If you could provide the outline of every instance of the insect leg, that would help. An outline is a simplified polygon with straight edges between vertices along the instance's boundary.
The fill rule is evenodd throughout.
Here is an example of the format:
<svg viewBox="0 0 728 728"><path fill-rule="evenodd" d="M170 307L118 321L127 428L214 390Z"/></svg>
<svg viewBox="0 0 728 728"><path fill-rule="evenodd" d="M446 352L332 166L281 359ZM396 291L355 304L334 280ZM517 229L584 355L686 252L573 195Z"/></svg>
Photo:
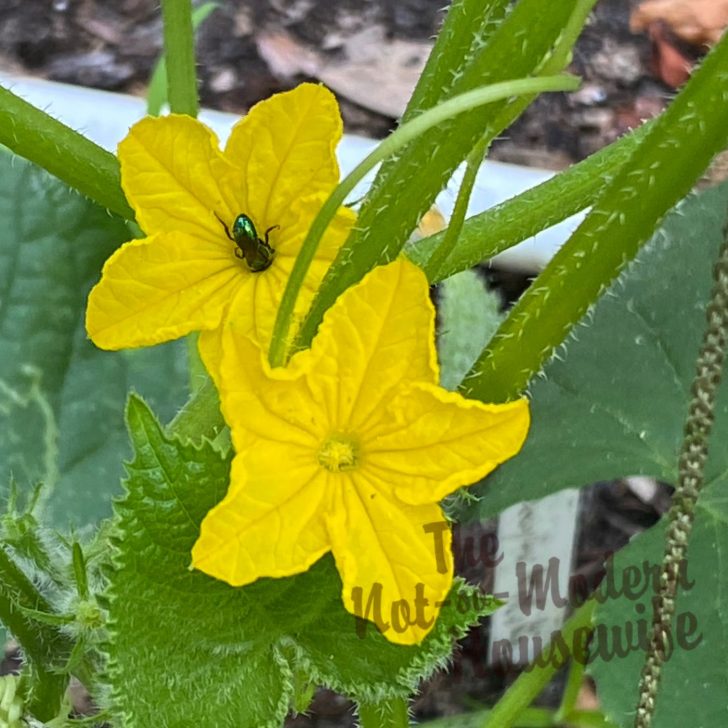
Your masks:
<svg viewBox="0 0 728 728"><path fill-rule="evenodd" d="M213 213L218 220L222 225L228 238L232 241L235 242L235 241L229 230L228 226L216 212Z"/></svg>
<svg viewBox="0 0 728 728"><path fill-rule="evenodd" d="M274 230L280 228L280 225L274 225L266 229L266 230L264 234L266 246L267 244L270 248L269 243L269 233Z"/></svg>

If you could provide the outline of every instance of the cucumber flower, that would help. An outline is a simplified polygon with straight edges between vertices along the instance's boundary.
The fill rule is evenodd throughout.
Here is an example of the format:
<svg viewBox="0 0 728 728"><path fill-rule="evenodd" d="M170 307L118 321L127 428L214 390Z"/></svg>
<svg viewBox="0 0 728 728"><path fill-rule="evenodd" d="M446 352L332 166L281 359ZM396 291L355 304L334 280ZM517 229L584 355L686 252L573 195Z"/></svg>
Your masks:
<svg viewBox="0 0 728 728"><path fill-rule="evenodd" d="M470 400L440 387L435 345L435 315L424 273L404 258L373 270L358 284L347 290L327 313L311 348L296 354L286 368L270 368L264 352L230 320L221 335L220 392L223 412L231 430L235 453L228 495L206 515L192 553L192 566L234 586L246 585L261 577L283 577L304 571L331 550L342 581L342 600L348 612L374 622L390 641L402 644L418 644L430 630L454 580L449 528L438 502L459 487L476 482L521 448L529 427L529 409L526 399L499 405Z"/></svg>
<svg viewBox="0 0 728 728"><path fill-rule="evenodd" d="M219 151L217 138L207 126L183 114L144 119L133 126L118 148L123 189L147 237L126 243L109 258L88 302L86 325L91 340L105 350L150 345L177 338L193 331L203 331L199 345L205 361L216 361L219 344L217 331L227 316L233 316L246 333L252 333L264 346L269 342L278 304L296 256L312 220L340 177L334 150L342 134L342 123L335 97L321 85L305 84L257 104L233 129L223 152ZM297 315L303 312L354 221L354 213L343 207L319 247Z"/></svg>

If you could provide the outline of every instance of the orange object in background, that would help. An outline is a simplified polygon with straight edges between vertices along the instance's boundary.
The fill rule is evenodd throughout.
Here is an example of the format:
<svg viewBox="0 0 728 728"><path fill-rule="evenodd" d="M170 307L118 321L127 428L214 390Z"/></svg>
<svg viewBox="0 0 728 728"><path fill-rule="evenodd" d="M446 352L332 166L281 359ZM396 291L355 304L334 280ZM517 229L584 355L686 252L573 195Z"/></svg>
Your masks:
<svg viewBox="0 0 728 728"><path fill-rule="evenodd" d="M728 0L646 0L633 11L630 22L631 29L635 32L647 29L654 23L664 22L674 33L677 37L692 45L710 45L717 42L728 24Z"/></svg>
<svg viewBox="0 0 728 728"><path fill-rule="evenodd" d="M678 46L677 40L695 46L708 46L717 42L728 25L728 0L646 0L633 11L630 21L630 27L633 32L647 31L653 42L655 72L662 81L675 89L686 81L692 69L693 61Z"/></svg>

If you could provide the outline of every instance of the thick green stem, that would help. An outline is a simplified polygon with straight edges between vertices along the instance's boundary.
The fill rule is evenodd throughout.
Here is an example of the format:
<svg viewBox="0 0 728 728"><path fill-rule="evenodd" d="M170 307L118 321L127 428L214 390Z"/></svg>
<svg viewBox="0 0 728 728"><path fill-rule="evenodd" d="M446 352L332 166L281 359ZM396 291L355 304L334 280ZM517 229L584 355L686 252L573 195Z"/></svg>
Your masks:
<svg viewBox="0 0 728 728"><path fill-rule="evenodd" d="M648 133L655 121L650 121L591 156L548 180L465 221L455 249L451 251L438 272L430 281L435 283L492 257L583 210L593 204L603 189L605 181L614 177ZM427 270L430 258L441 245L447 231L407 244L404 252L411 260Z"/></svg>
<svg viewBox="0 0 728 728"><path fill-rule="evenodd" d="M397 257L424 213L429 209L457 167L484 136L494 138L513 122L529 102L531 95L505 99L482 111L477 109L450 120L422 135L399 153L397 158L383 164L359 213L358 223L340 250L326 274L301 327L299 339L301 345L309 345L325 312L342 292L362 278L372 267L392 260ZM566 0L556 3L547 3L542 0L521 0L517 2L483 3L483 10L492 9L485 34L480 22L472 23L472 44L458 43L459 53L465 50L465 59L447 57L454 75L451 84L447 86L447 97L510 78L521 78L544 72L544 58L551 57L575 12L580 12L584 0Z"/></svg>
<svg viewBox="0 0 728 728"><path fill-rule="evenodd" d="M728 143L728 91L726 81L728 62L728 39L727 35L712 51L666 112L656 121L630 159L607 186L587 218L515 305L463 383L462 388L468 396L491 402L505 401L521 393L530 379L563 341L593 303L649 238L663 215L688 192L715 154Z"/></svg>
<svg viewBox="0 0 728 728"><path fill-rule="evenodd" d="M706 327L691 390L692 394L685 426L685 434L679 459L679 477L668 519L665 551L662 564L658 592L654 604L653 629L639 685L639 700L635 718L635 728L651 728L665 657L666 640L670 640L681 568L685 559L694 522L696 505L704 482L704 472L709 453L709 443L715 417L716 398L721 381L728 343L728 222L724 230L724 240L714 270L714 286L706 314Z"/></svg>
<svg viewBox="0 0 728 728"><path fill-rule="evenodd" d="M29 618L24 610L36 610L42 612L52 612L50 605L15 563L4 548L0 548L0 620L18 641L28 662L31 684L30 709L33 715L41 720L46 721L54 717L59 709L66 687L68 677L52 672L52 662L70 648L70 643L54 627Z"/></svg>
<svg viewBox="0 0 728 728"><path fill-rule="evenodd" d="M561 648L556 654L554 643L545 648L543 654L552 658L547 660L538 660L519 676L490 713L483 728L509 728L514 725L524 709L528 708L550 681L558 670L564 665L573 653L575 645L583 649L591 629L592 615L596 604L595 600L589 600L576 611L568 621L560 633Z"/></svg>
<svg viewBox="0 0 728 728"><path fill-rule="evenodd" d="M452 95L452 89L475 53L487 43L488 39L501 20L510 0L452 0L442 27L437 35L435 43L406 108L401 120L402 125L416 116Z"/></svg>
<svg viewBox="0 0 728 728"><path fill-rule="evenodd" d="M410 726L407 702L403 699L394 698L383 702L371 704L359 704L358 708L360 724L361 728L407 728Z"/></svg>
<svg viewBox="0 0 728 728"><path fill-rule="evenodd" d="M455 247L461 235L470 199L477 175L489 146L490 138L485 136L474 148L466 161L466 167L450 221L440 245L435 251L425 267L425 272L429 280L433 280L438 277L445 262Z"/></svg>
<svg viewBox="0 0 728 728"><path fill-rule="evenodd" d="M426 264L425 271L429 280L442 279L442 272L445 262L455 248L461 234L471 194L479 170L491 141L491 136L487 133L474 148L466 162L466 168L450 222L440 245ZM569 56L584 23L596 0L581 0L572 14L558 41L554 50L544 63L539 75L546 76L556 73L567 64ZM519 103L525 106L530 103L529 99L522 98Z"/></svg>
<svg viewBox="0 0 728 728"><path fill-rule="evenodd" d="M165 51L169 106L172 112L196 117L198 112L198 99L191 0L162 0L162 9L164 28L164 47Z"/></svg>
<svg viewBox="0 0 728 728"><path fill-rule="evenodd" d="M286 362L292 316L299 293L325 230L354 188L375 166L401 149L415 138L446 120L483 105L514 96L551 91L573 90L578 86L579 80L571 76L562 75L548 78L524 79L495 84L459 95L425 112L399 128L362 161L334 190L319 211L309 230L296 259L280 304L273 332L269 355L271 366L282 366ZM306 339L310 331L302 335Z"/></svg>
<svg viewBox="0 0 728 728"><path fill-rule="evenodd" d="M0 142L17 154L46 169L61 180L104 207L130 220L134 220L134 212L128 204L121 189L119 165L117 158L83 136L4 88L0 87Z"/></svg>

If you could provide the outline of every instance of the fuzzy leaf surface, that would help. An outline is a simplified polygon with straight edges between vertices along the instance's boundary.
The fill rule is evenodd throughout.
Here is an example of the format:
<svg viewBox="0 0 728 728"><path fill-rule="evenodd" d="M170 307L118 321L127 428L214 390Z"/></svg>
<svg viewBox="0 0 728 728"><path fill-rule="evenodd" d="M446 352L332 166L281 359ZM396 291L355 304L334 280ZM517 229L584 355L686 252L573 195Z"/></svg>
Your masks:
<svg viewBox="0 0 728 728"><path fill-rule="evenodd" d="M352 698L370 702L389 696L408 696L422 679L448 659L455 639L496 604L458 583L434 630L420 646L404 647L391 644L369 624L364 628L342 607L340 579L330 556L324 557L306 573L282 579L261 579L245 588L235 588L188 568L191 548L197 537L202 518L226 493L230 463L205 442L198 448L168 439L143 401L133 398L127 412L135 456L128 468L127 494L117 505L114 568L110 576L110 677L116 710L128 728L162 724L169 727L234 725L239 728L279 727L296 696L294 684L323 684Z"/></svg>
<svg viewBox="0 0 728 728"><path fill-rule="evenodd" d="M485 282L475 270L465 270L443 281L439 289L438 322L438 357L441 371L440 382L443 387L452 390L456 389L496 330L502 318L499 312L499 297L488 289Z"/></svg>

